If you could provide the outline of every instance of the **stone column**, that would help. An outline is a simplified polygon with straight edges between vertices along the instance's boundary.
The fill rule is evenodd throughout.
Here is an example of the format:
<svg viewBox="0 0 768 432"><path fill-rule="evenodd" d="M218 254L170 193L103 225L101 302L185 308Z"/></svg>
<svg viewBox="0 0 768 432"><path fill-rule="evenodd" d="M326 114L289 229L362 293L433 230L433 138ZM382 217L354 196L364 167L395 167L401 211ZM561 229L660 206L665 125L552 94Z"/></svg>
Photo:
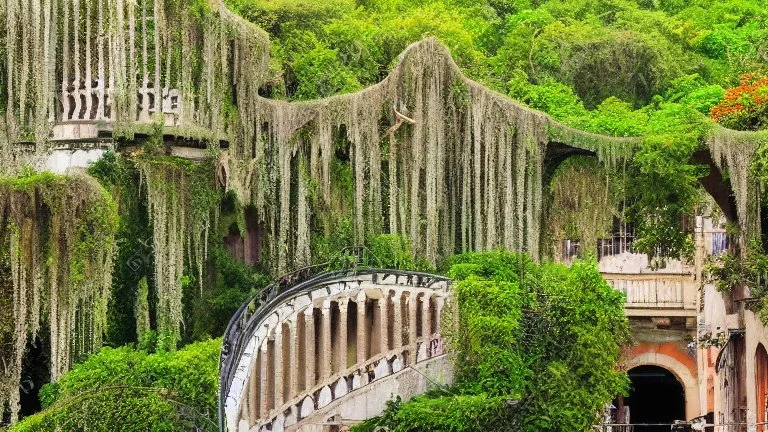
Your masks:
<svg viewBox="0 0 768 432"><path fill-rule="evenodd" d="M362 290L357 296L357 363L360 364L364 363L368 358L368 339L366 305L366 295Z"/></svg>
<svg viewBox="0 0 768 432"><path fill-rule="evenodd" d="M389 325L389 290L385 288L382 291L383 297L379 300L380 320L380 344L379 353L383 354L387 352L389 348L389 337L388 333Z"/></svg>
<svg viewBox="0 0 768 432"><path fill-rule="evenodd" d="M398 291L395 291L393 297L393 344L392 342L394 348L398 348L402 347L403 343L403 322L402 309L401 304L402 292Z"/></svg>
<svg viewBox="0 0 768 432"><path fill-rule="evenodd" d="M304 312L305 318L305 390L309 390L313 388L316 382L315 379L315 336L314 325L313 306L309 306Z"/></svg>
<svg viewBox="0 0 768 432"><path fill-rule="evenodd" d="M266 338L262 344L261 348L260 375L260 393L259 416L260 419L264 419L267 417L268 409L268 379L271 371L268 370L268 341Z"/></svg>
<svg viewBox="0 0 768 432"><path fill-rule="evenodd" d="M73 53L74 73L74 78L72 83L74 87L73 91L75 108L73 114L73 119L79 119L79 113L81 108L80 89L81 76L80 73L80 63L81 59L80 46L79 25L80 21L79 14L80 9L78 1L74 1L72 6L73 16L73 45L74 49ZM122 14L123 10L119 10L118 15Z"/></svg>
<svg viewBox="0 0 768 432"><path fill-rule="evenodd" d="M409 344L412 348L412 353L415 357L416 353L415 346L416 348L416 341L418 332L417 327L418 299L419 292L412 291L408 297L409 319Z"/></svg>
<svg viewBox="0 0 768 432"><path fill-rule="evenodd" d="M257 348L253 354L256 359L251 370L251 378L249 381L249 415L251 424L255 423L260 416L260 405L259 401L261 397L260 391L261 381L261 365L263 358L260 354L260 350Z"/></svg>
<svg viewBox="0 0 768 432"><path fill-rule="evenodd" d="M285 398L286 400L290 400L297 396L298 390L298 376L299 372L298 363L298 349L299 343L296 318L289 321L289 330L290 334L289 343L289 369L288 373L289 377L289 391Z"/></svg>
<svg viewBox="0 0 768 432"><path fill-rule="evenodd" d="M431 337L431 325L432 321L430 303L431 294L425 294L423 298L422 319L422 334L428 347Z"/></svg>
<svg viewBox="0 0 768 432"><path fill-rule="evenodd" d="M321 326L321 345L322 351L320 357L322 368L321 372L323 381L327 380L332 375L333 353L331 339L331 322L332 316L330 308L330 300L324 300L321 311L322 311Z"/></svg>
<svg viewBox="0 0 768 432"><path fill-rule="evenodd" d="M283 346L282 325L278 322L274 335L274 372L273 370L274 378L274 404L273 408L279 408L283 402L283 382L284 378L283 363Z"/></svg>
<svg viewBox="0 0 768 432"><path fill-rule="evenodd" d="M340 320L338 328L338 351L337 356L339 367L337 372L341 372L347 369L348 365L348 344L347 340L348 322L348 298L338 299L339 311L339 320Z"/></svg>

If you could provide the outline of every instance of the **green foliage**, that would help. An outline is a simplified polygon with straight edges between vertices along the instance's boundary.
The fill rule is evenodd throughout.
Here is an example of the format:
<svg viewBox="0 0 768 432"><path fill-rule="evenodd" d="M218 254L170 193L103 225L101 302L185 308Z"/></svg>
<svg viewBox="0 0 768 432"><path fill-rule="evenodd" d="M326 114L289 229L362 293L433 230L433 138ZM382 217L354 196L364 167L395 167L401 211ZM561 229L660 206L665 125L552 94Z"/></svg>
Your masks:
<svg viewBox="0 0 768 432"><path fill-rule="evenodd" d="M449 336L456 359L456 386L450 389L438 389L407 402L392 401L382 416L355 427L356 431L368 431L385 425L394 431L499 431L505 430L538 431L589 431L606 402L628 389L627 376L616 369L620 356L620 347L628 341L628 323L623 310L624 296L605 283L593 262L577 261L571 268L548 263L537 265L527 256L498 251L455 256L449 273L454 280L454 307L458 308L458 333Z"/></svg>
<svg viewBox="0 0 768 432"><path fill-rule="evenodd" d="M99 431L111 431L117 428L122 431L187 431L193 425L208 431L215 431L216 397L220 340L192 344L174 353L162 352L151 354L126 347L116 349L106 348L75 367L57 382L45 385L41 391L41 397L45 410L13 426L9 431L26 432L59 430L63 432L84 430Z"/></svg>
<svg viewBox="0 0 768 432"><path fill-rule="evenodd" d="M648 103L653 95L658 93L664 84L664 65L657 50L639 34L631 31L615 32L607 36L575 43L568 48L568 52L562 62L562 77L573 86L575 91L584 101L587 107L595 107L602 101L612 96L631 101L636 108Z"/></svg>
<svg viewBox="0 0 768 432"><path fill-rule="evenodd" d="M763 60L761 54L766 39L765 8L758 0L730 1L725 3L635 0L616 2L497 0L474 2L455 0L414 1L388 0L308 2L304 0L228 0L230 6L268 31L278 47L275 51L279 69L284 69L283 84L289 97L304 97L292 89L311 86L318 78L293 64L297 57L317 48L327 56L336 55L335 69L327 71L333 76L353 76L361 85L369 85L378 80L405 46L428 35L437 36L451 49L460 65L474 78L496 89L512 95L518 90L507 86L520 71L526 73L526 86L535 86L553 80L571 87L589 107L594 107L612 95L639 107L650 102L654 95L661 94L679 77L697 73L712 84L722 85ZM296 44L295 40L306 40L307 32L315 35L313 44ZM312 82L302 84L303 75Z"/></svg>
<svg viewBox="0 0 768 432"><path fill-rule="evenodd" d="M615 97L611 96L602 102L592 114L587 127L590 130L597 133L616 136L640 136L644 131L644 127L648 120L648 114L642 110L634 111L631 105Z"/></svg>
<svg viewBox="0 0 768 432"><path fill-rule="evenodd" d="M88 173L97 179L117 201L118 211L117 249L112 276L112 294L108 308L108 324L106 343L112 346L118 346L137 341L135 306L140 290L139 282L145 277L151 287L153 258L151 225L148 219L145 201L136 186L139 182L139 174L133 162L113 152L108 152L88 167Z"/></svg>
<svg viewBox="0 0 768 432"><path fill-rule="evenodd" d="M382 234L368 239L365 245L373 256L370 265L375 265L384 268L414 270L427 272L434 271L429 264L423 259L415 257L410 240L406 237L392 234Z"/></svg>
<svg viewBox="0 0 768 432"><path fill-rule="evenodd" d="M589 112L584 108L583 103L571 87L567 85L550 78L537 85L531 85L525 72L518 69L508 84L510 96L534 108L547 113L557 119L573 124L582 125Z"/></svg>
<svg viewBox="0 0 768 432"><path fill-rule="evenodd" d="M193 324L192 339L198 340L223 334L227 324L239 306L246 300L256 293L256 291L268 285L271 281L269 276L234 259L230 253L219 246L212 250L209 268L213 270L202 296L195 300L194 311L195 320Z"/></svg>
<svg viewBox="0 0 768 432"><path fill-rule="evenodd" d="M720 85L709 85L697 74L693 74L680 77L672 81L671 85L667 90L665 94L665 99L667 102L676 103L692 108L703 114L708 114L712 108L714 106L723 99L725 91Z"/></svg>
<svg viewBox="0 0 768 432"><path fill-rule="evenodd" d="M361 89L361 85L357 81L354 75L346 69L339 59L336 51L321 46L317 46L306 52L298 54L290 65L291 71L294 75L298 85L292 95L297 100L317 99L340 93L349 93Z"/></svg>
<svg viewBox="0 0 768 432"><path fill-rule="evenodd" d="M428 394L415 397L406 403L402 403L399 397L394 401L389 401L385 412L382 417L373 418L353 427L353 432L375 432L377 427L381 425L387 425L390 432L441 431L468 432L482 432L492 430L503 430L513 424L505 400L500 397L489 397L485 395L468 395L456 394L440 397Z"/></svg>
<svg viewBox="0 0 768 432"><path fill-rule="evenodd" d="M628 219L635 223L638 238L634 245L637 251L645 253L651 256L692 258L694 245L692 232L687 220L694 214L694 210L701 199L701 191L698 180L707 174L706 168L691 161L694 151L700 147L700 138L710 130L710 125L695 109L676 103L662 103L657 110L651 111L641 148L634 156L631 168L631 179L628 183L628 193L631 205L628 211Z"/></svg>
<svg viewBox="0 0 768 432"><path fill-rule="evenodd" d="M760 0L730 0L721 2L669 0L584 1L574 0L487 0L476 2L464 0L407 1L403 0L331 1L316 4L300 0L229 0L236 9L268 30L274 44L276 69L284 70L276 84L288 98L301 99L348 91L380 81L406 45L433 35L450 49L458 64L471 78L549 114L568 125L591 132L620 136L644 136L643 149L626 167L627 183L637 186L628 190L627 201L634 207L628 214L639 227L640 249L652 255L655 251L676 256L690 254L690 242L681 220L691 212L701 192L695 177L703 172L689 161L703 134L702 120L725 96L723 89L737 84L740 74L764 68L768 42L768 8Z"/></svg>

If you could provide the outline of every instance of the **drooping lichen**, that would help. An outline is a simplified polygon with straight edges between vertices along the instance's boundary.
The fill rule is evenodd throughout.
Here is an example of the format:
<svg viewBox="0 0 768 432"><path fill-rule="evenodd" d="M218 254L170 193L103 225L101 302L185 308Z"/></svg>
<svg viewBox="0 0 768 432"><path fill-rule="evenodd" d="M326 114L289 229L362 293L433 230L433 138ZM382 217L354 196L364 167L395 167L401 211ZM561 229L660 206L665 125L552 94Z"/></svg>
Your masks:
<svg viewBox="0 0 768 432"><path fill-rule="evenodd" d="M597 240L610 234L614 217L622 218L619 209L620 199L617 181L607 169L594 157L574 156L563 162L555 171L549 186L549 205L546 220L548 231L552 241L551 247L556 257L561 256L562 252L560 240L567 239L578 240L583 254L593 254L597 247Z"/></svg>
<svg viewBox="0 0 768 432"><path fill-rule="evenodd" d="M736 208L739 226L739 245L746 250L749 240L760 235L761 227L759 208L760 204L759 181L753 177L751 170L757 150L768 142L768 133L762 132L746 132L730 130L718 126L710 134L705 137L705 141L711 153L712 159L721 170L727 170L736 204Z"/></svg>
<svg viewBox="0 0 768 432"><path fill-rule="evenodd" d="M331 198L330 174L335 153L334 143L344 130L349 149L354 185L353 209L355 238L359 241L382 232L404 234L412 239L415 251L432 263L459 250L485 250L501 247L540 256L540 235L542 212L542 168L547 145L552 140L596 153L605 163L613 165L630 156L638 140L597 136L576 131L558 124L547 115L529 109L463 76L446 49L432 38L409 46L389 76L378 84L353 94L342 95L312 102L292 103L258 98L254 140L238 141L223 161L227 187L236 191L241 202L253 202L262 219L270 226L280 226L272 249L280 271L295 265L287 252L294 251L306 231L301 184L288 181L303 162L307 160L311 181L319 185L319 199L328 209ZM299 195L300 218L291 203ZM296 138L301 134L308 134L308 143Z"/></svg>
<svg viewBox="0 0 768 432"><path fill-rule="evenodd" d="M63 176L31 173L23 177L0 179L0 306L0 356L5 367L0 373L0 410L10 409L13 421L18 411L21 368L27 343L35 338L40 330L47 327L50 333L50 379L55 380L70 368L74 361L100 347L106 323L107 304L110 292L113 252L115 248L116 208L110 197L94 179L83 175Z"/></svg>
<svg viewBox="0 0 768 432"><path fill-rule="evenodd" d="M155 157L136 160L142 179L142 186L147 192L148 209L153 225L154 279L157 295L157 330L170 347L174 347L180 339L183 322L183 291L182 280L186 264L196 278L201 291L203 282L203 265L206 259L210 232L215 226L218 207L221 197L214 184L213 166L211 162L199 164L173 157Z"/></svg>
<svg viewBox="0 0 768 432"><path fill-rule="evenodd" d="M136 322L136 332L138 342L143 342L149 333L150 329L149 291L148 283L146 277L144 277L139 282L137 295L134 310L134 315Z"/></svg>

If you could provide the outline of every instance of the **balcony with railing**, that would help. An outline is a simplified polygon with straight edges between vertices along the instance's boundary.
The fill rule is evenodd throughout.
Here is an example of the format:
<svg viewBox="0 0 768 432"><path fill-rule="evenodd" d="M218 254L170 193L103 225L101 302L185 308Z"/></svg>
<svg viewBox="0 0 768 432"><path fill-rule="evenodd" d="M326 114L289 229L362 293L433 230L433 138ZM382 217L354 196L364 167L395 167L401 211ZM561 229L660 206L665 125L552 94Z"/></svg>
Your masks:
<svg viewBox="0 0 768 432"><path fill-rule="evenodd" d="M85 79L79 78L63 86L57 98L57 109L52 139L55 141L92 140L101 136L110 135L114 124L117 120L113 103L115 99L115 87L101 79ZM127 120L133 123L150 125L156 123L159 115L164 126L169 128L182 126L182 95L178 89L166 87L155 88L152 81L145 79L135 94L136 105L134 113Z"/></svg>
<svg viewBox="0 0 768 432"><path fill-rule="evenodd" d="M698 276L701 272L701 260L689 263L679 259L670 258L650 260L646 254L637 252L633 247L636 239L634 227L630 224L615 224L611 235L598 240L595 251L585 251L578 240L563 240L560 249L562 262L568 262L577 257L591 255L596 256L601 274L612 287L626 295L625 309L628 316L669 316L696 317L700 282ZM697 228L696 243L700 256L717 255L727 251L732 240L721 230L715 229L707 230ZM656 256L667 256L664 250L658 250Z"/></svg>

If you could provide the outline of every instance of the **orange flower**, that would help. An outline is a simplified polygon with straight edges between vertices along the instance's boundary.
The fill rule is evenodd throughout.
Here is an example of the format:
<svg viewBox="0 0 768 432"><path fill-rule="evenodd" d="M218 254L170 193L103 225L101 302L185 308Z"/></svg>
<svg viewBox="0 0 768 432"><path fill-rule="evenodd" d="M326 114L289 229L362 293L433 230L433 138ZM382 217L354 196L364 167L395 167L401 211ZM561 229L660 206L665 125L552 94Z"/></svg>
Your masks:
<svg viewBox="0 0 768 432"><path fill-rule="evenodd" d="M739 82L739 86L726 90L723 101L711 109L710 113L710 117L719 122L726 120L735 120L735 117L749 116L750 112L757 112L767 108L765 105L768 104L768 77L758 73L748 73L741 76Z"/></svg>

